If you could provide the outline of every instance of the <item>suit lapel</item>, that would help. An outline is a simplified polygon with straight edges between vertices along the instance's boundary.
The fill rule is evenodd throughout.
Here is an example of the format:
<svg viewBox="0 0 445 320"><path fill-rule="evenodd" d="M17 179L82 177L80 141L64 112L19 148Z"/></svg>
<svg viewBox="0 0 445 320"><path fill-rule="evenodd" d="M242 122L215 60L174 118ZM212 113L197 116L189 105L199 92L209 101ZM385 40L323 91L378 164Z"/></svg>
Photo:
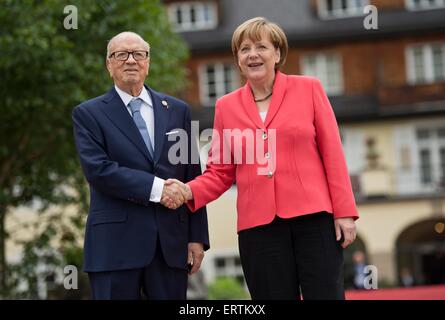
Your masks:
<svg viewBox="0 0 445 320"><path fill-rule="evenodd" d="M241 97L242 95L242 103L245 110L245 111L249 117L258 128L263 129L265 128L264 124L260 117L256 104L255 104L253 95L251 91L250 84L246 83L242 90Z"/></svg>
<svg viewBox="0 0 445 320"><path fill-rule="evenodd" d="M146 88L150 94L153 102L154 114L154 129L155 135L154 139L155 143L154 149L154 161L155 165L158 162L161 155L165 138L165 134L167 129L170 116L172 111L172 107L166 97L161 95L150 88L147 85Z"/></svg>
<svg viewBox="0 0 445 320"><path fill-rule="evenodd" d="M273 88L273 92L272 97L267 115L264 123L265 127L268 127L270 123L276 114L279 109L281 105L286 91L287 83L287 76L283 74L279 71L277 71L276 74Z"/></svg>
<svg viewBox="0 0 445 320"><path fill-rule="evenodd" d="M277 71L275 78L272 97L267 115L264 124L261 119L256 105L254 99L249 83L246 83L242 90L242 102L245 110L247 114L257 127L261 129L267 128L279 109L282 103L286 90L287 81L287 77L279 71Z"/></svg>
<svg viewBox="0 0 445 320"><path fill-rule="evenodd" d="M123 102L113 87L105 96L103 100L102 111L115 125L119 129L146 157L149 161L153 161L146 146L142 137L137 127Z"/></svg>

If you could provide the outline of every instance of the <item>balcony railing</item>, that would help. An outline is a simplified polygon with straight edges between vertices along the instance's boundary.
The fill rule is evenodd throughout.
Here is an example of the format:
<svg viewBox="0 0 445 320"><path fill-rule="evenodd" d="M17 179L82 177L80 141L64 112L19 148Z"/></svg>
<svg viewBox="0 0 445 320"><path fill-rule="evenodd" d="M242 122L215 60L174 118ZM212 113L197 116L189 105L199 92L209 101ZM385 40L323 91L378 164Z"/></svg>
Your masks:
<svg viewBox="0 0 445 320"><path fill-rule="evenodd" d="M364 170L358 174L351 175L351 182L354 193L357 198L382 198L394 196L415 196L445 194L445 166L442 165L438 166L421 166L406 168L401 167L391 168L384 168L368 169Z"/></svg>

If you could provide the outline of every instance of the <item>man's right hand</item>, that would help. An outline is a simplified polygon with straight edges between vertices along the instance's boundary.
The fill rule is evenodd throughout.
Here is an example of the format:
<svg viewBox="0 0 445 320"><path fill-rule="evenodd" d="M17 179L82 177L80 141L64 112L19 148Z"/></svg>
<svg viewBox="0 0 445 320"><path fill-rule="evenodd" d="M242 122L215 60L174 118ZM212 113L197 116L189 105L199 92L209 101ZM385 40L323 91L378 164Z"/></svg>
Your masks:
<svg viewBox="0 0 445 320"><path fill-rule="evenodd" d="M189 186L176 179L169 179L165 181L161 199L161 204L171 209L175 209L181 206L185 202L193 198L191 190Z"/></svg>

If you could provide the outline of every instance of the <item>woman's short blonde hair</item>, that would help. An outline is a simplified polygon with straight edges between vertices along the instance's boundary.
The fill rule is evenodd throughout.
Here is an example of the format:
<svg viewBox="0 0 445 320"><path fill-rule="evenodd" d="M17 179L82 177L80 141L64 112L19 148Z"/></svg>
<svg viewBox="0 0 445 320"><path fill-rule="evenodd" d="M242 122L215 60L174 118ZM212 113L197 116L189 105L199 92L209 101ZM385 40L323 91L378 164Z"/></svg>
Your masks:
<svg viewBox="0 0 445 320"><path fill-rule="evenodd" d="M269 37L274 47L280 49L280 61L276 64L275 69L278 69L284 65L288 51L288 44L286 36L283 30L276 24L267 20L265 17L256 17L246 21L237 27L233 34L231 44L232 48L232 52L236 62L238 61L238 51L242 42L247 38L256 41L260 40L263 32L265 32Z"/></svg>

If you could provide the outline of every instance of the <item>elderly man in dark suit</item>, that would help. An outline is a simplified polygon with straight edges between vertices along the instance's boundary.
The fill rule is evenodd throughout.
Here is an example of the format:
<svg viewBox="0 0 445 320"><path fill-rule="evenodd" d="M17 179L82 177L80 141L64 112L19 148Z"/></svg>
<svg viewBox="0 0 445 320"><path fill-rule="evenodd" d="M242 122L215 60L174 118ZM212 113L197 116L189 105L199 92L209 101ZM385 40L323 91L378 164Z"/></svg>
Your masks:
<svg viewBox="0 0 445 320"><path fill-rule="evenodd" d="M201 173L200 165L191 163L191 154L187 155L188 163L171 163L168 149L175 143L168 139L169 133L184 129L188 134L188 145L192 139L190 135L191 121L189 107L182 101L155 91L143 84L148 73L150 61L150 46L143 38L132 32L123 32L112 38L108 44L106 64L114 85L108 93L85 102L75 108L72 115L76 145L85 176L89 184L91 197L84 244L84 270L89 276L93 299L139 299L143 296L149 299L186 299L187 274L192 274L199 269L205 250L209 248L209 242L206 209L189 216L187 207L183 206L178 185L164 185L164 179L173 178L183 181L190 181ZM166 196L180 198L171 209L165 208L161 203Z"/></svg>

